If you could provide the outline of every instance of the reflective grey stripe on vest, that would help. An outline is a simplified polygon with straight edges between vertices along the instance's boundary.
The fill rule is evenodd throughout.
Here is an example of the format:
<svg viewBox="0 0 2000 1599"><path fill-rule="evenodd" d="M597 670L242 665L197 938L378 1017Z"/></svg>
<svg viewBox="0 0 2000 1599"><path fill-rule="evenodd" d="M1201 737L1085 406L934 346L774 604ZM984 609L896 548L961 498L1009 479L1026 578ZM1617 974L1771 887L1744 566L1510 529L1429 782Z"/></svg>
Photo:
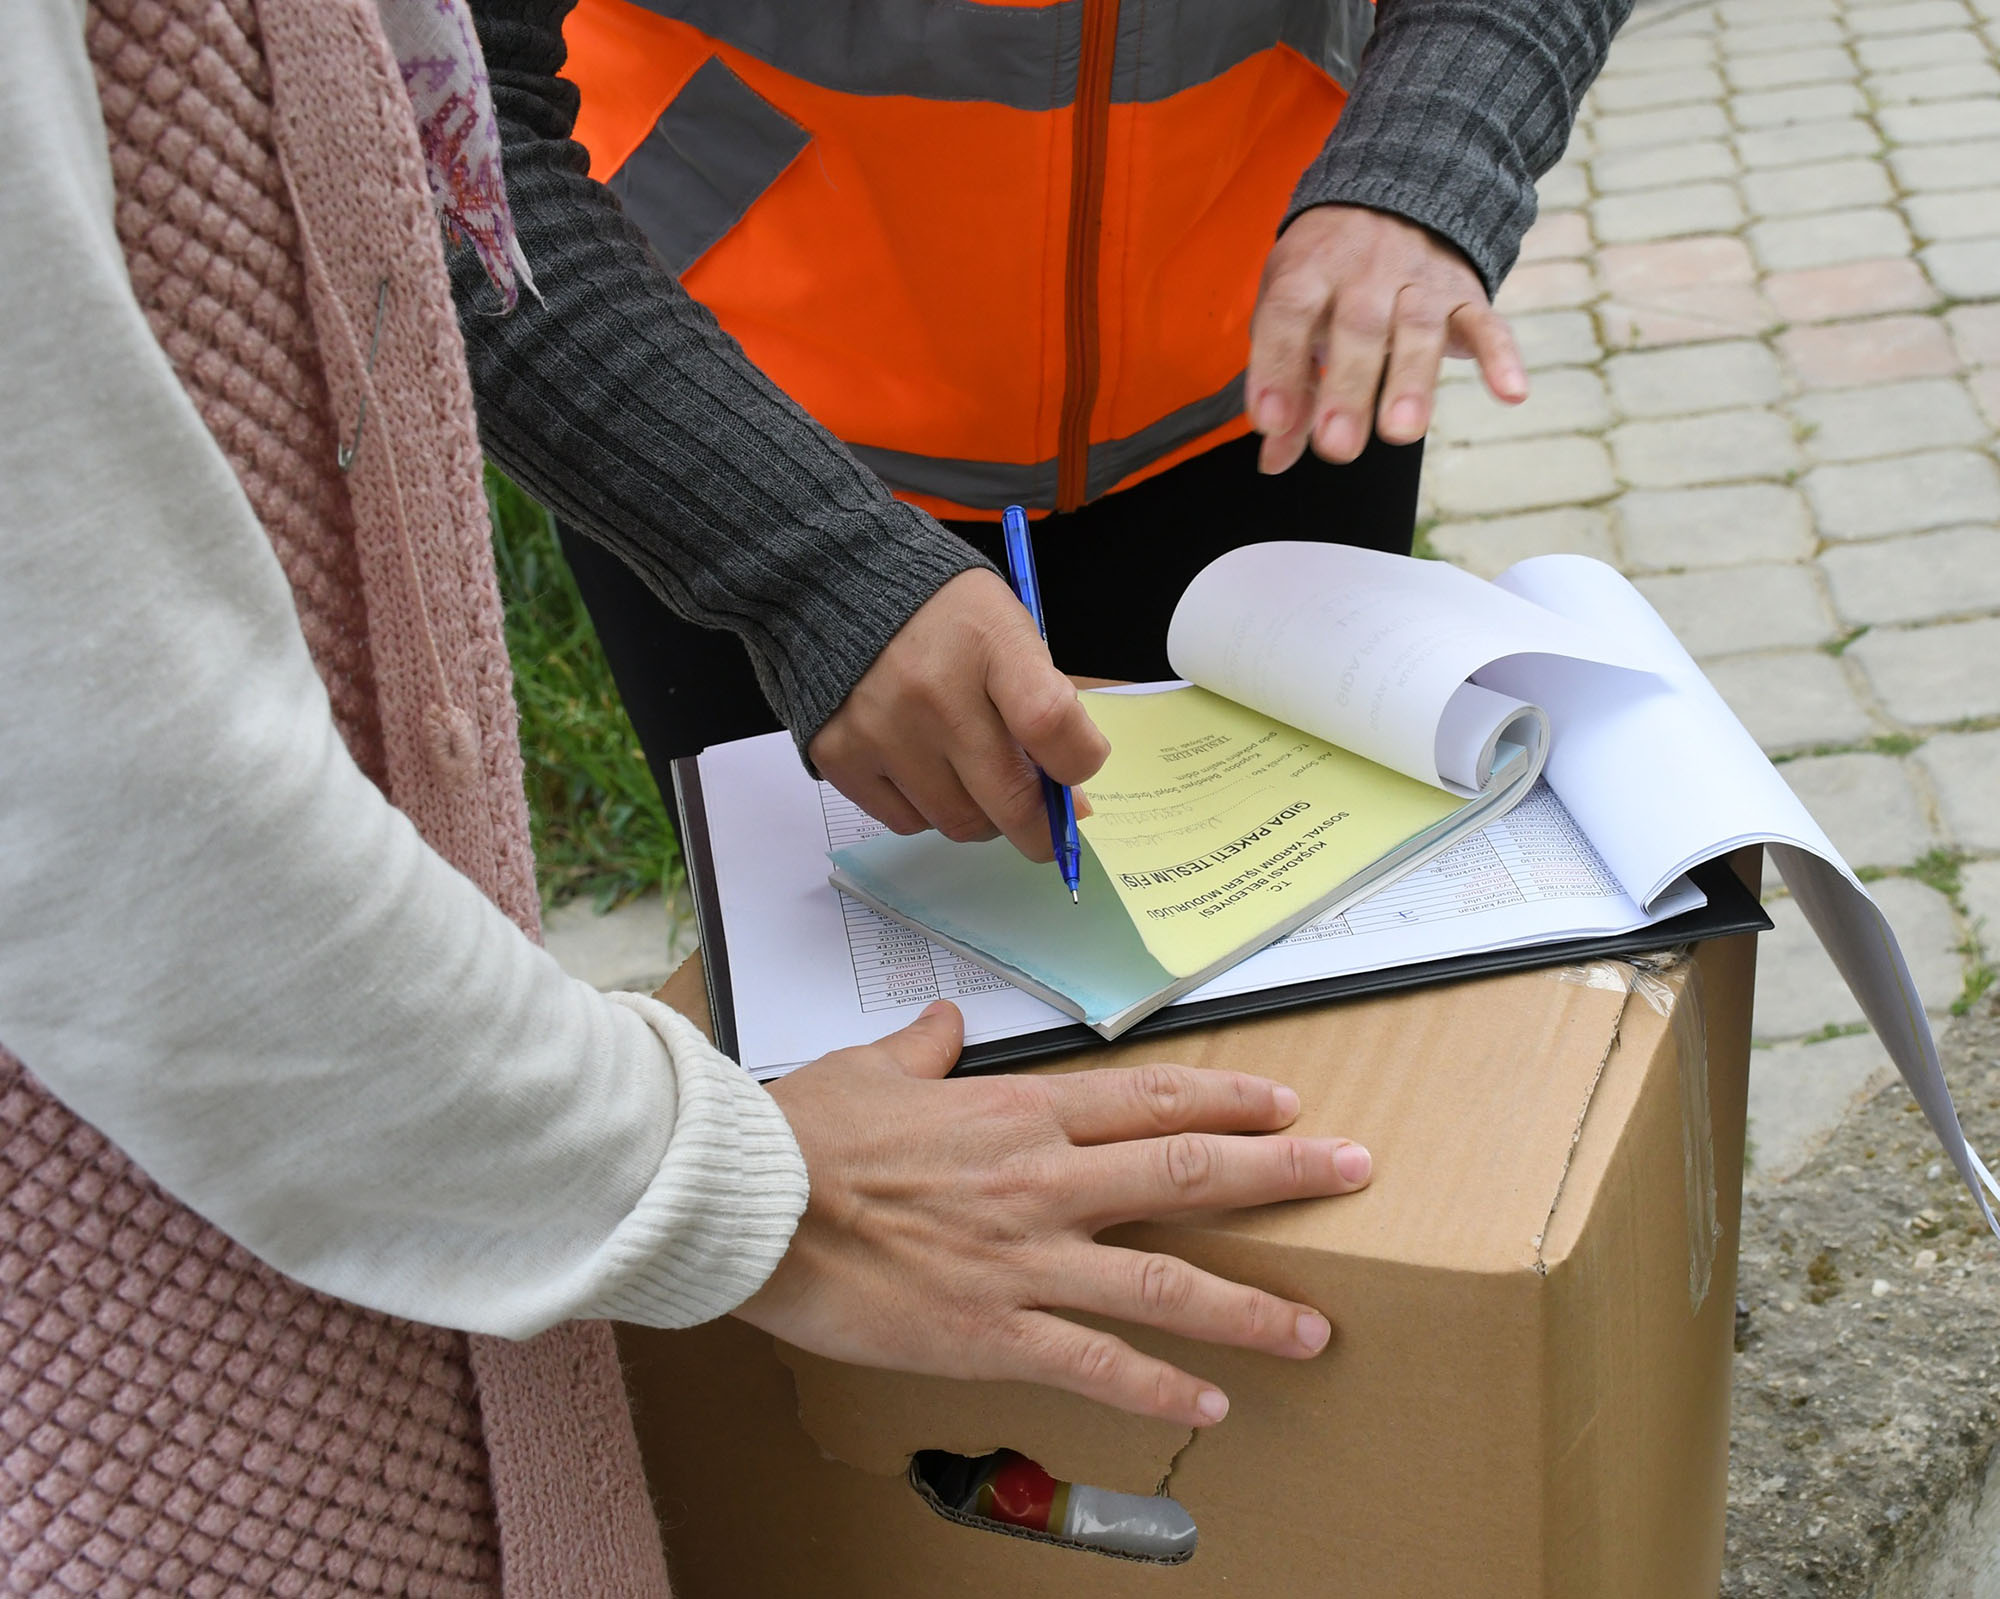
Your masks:
<svg viewBox="0 0 2000 1599"><path fill-rule="evenodd" d="M851 443L852 452L894 489L946 499L971 508L997 510L1016 503L1033 508L1054 508L1057 494L1057 461L1052 458L1034 463L1012 463L936 457ZM1242 414L1242 377L1240 373L1215 393L1179 408L1130 436L1090 446L1085 497L1096 499L1128 475Z"/></svg>
<svg viewBox="0 0 2000 1599"><path fill-rule="evenodd" d="M792 76L831 90L862 95L905 95L939 101L985 101L1034 112L1067 106L1075 99L1084 0L1061 0L1041 6L967 3L955 0L635 0L647 10L679 20ZM1287 44L1344 86L1350 86L1375 17L1371 0L1121 0L1112 82L1113 102L1153 102L1212 79L1262 50Z"/></svg>
<svg viewBox="0 0 2000 1599"><path fill-rule="evenodd" d="M756 93L718 57L711 57L693 74L641 145L608 184L672 272L681 274L729 230L810 141L807 131Z"/></svg>

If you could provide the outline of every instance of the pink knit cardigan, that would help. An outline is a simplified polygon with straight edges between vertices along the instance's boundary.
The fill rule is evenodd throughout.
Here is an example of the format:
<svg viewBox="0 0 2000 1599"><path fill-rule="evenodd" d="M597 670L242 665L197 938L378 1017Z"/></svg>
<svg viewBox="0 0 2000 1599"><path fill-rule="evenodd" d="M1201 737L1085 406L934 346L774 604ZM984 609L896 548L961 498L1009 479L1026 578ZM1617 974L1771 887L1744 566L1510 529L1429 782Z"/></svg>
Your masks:
<svg viewBox="0 0 2000 1599"><path fill-rule="evenodd" d="M176 1202L0 1050L0 1592L106 1596L411 1595L521 1599L660 1599L668 1586L608 1327L577 1322L520 1345L415 1325L331 1300L273 1272ZM370 0L92 0L89 23L132 283L157 335L273 539L342 731L360 763L431 843L535 937L539 928L515 726L465 363L411 111Z"/></svg>

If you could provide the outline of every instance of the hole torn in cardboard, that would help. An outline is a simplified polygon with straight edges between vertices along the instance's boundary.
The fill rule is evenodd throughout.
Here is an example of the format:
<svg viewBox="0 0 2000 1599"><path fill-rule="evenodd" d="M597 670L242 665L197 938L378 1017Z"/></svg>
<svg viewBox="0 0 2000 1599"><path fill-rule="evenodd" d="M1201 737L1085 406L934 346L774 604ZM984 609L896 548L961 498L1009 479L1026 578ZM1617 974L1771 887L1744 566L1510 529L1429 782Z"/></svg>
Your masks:
<svg viewBox="0 0 2000 1599"><path fill-rule="evenodd" d="M1057 1545L1091 1554L1155 1565L1180 1565L1193 1557L1197 1540L1196 1526L1181 1503L1164 1495L1133 1495L1054 1479L1036 1463L1014 1451L1004 1449L976 1458L935 1450L920 1451L910 1460L910 1484L937 1515L968 1528Z"/></svg>

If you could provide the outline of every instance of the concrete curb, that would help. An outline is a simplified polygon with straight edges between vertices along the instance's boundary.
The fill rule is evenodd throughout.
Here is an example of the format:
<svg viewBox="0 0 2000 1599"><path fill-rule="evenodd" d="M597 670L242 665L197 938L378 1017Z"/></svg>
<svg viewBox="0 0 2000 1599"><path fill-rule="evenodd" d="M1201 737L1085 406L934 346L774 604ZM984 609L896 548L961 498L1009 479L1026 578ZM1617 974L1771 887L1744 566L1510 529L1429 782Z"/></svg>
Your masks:
<svg viewBox="0 0 2000 1599"><path fill-rule="evenodd" d="M2000 1420L2000 1255L1900 1080L1862 1101L1815 1154L1784 1180L1754 1183L1745 1196L1724 1599L1983 1599L2000 1593L2000 1496L1984 1492ZM1962 1119L1974 1146L2000 1147L2000 1016L1990 1004L1956 1024L1943 1054Z"/></svg>

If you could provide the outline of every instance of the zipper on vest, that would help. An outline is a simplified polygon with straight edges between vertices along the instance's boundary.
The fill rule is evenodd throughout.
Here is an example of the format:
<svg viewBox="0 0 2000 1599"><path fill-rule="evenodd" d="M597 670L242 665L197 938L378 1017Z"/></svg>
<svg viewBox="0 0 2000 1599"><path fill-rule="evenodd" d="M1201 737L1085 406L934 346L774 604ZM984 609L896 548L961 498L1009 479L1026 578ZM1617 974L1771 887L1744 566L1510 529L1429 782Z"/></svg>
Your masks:
<svg viewBox="0 0 2000 1599"><path fill-rule="evenodd" d="M1070 511L1084 503L1087 488L1089 433L1099 377L1099 249L1112 75L1120 0L1083 0L1082 31L1074 111L1072 165L1065 277L1065 375L1058 444L1057 510Z"/></svg>

